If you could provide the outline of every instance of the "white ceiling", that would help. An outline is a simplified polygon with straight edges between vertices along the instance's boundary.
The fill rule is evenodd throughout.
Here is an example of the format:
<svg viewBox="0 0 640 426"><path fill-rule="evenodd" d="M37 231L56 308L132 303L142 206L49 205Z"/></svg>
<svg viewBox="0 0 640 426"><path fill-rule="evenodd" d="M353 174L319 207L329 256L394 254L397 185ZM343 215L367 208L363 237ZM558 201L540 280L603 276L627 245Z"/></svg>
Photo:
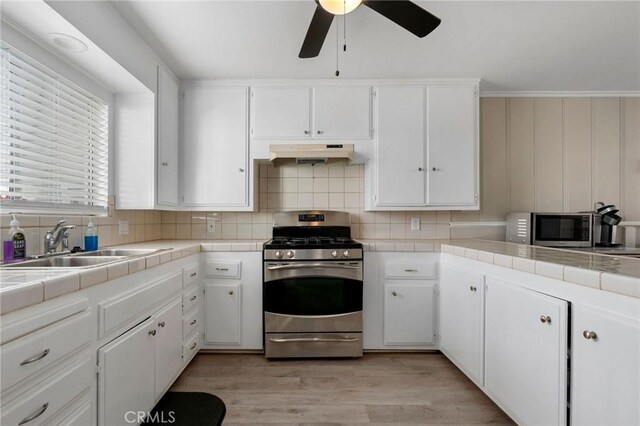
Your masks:
<svg viewBox="0 0 640 426"><path fill-rule="evenodd" d="M416 1L420 5L442 19L442 24L426 38L419 39L366 7L361 7L347 16L348 51L340 54L340 76L346 78L410 78L481 77L483 92L573 91L640 91L640 1L470 1ZM297 56L315 6L314 0L278 1L145 1L114 1L113 6L182 79L231 78L333 78L336 67L336 19L319 57L301 60Z"/></svg>

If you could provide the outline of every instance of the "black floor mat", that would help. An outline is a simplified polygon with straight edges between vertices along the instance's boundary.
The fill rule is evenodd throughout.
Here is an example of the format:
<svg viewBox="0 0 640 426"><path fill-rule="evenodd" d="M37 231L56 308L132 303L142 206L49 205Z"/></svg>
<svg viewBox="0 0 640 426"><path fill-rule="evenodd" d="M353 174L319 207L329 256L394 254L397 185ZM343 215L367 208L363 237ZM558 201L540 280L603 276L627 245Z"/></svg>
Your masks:
<svg viewBox="0 0 640 426"><path fill-rule="evenodd" d="M220 426L225 416L226 410L224 402L216 396L208 393L196 392L167 392L150 413L148 420L142 425L165 425L169 424L173 426Z"/></svg>

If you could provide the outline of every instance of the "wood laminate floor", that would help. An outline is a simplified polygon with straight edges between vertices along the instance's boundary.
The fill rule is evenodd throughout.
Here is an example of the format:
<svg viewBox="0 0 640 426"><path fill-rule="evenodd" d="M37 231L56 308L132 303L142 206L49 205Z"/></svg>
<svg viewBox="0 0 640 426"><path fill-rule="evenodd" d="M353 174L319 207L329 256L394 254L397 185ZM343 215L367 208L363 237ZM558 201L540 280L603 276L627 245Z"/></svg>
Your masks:
<svg viewBox="0 0 640 426"><path fill-rule="evenodd" d="M197 391L214 393L225 402L227 409L224 426L257 425L350 425L373 424L381 425L494 424L515 424L500 409L441 353L369 353L360 359L267 360L263 355L244 354L198 354L171 388L176 391Z"/></svg>

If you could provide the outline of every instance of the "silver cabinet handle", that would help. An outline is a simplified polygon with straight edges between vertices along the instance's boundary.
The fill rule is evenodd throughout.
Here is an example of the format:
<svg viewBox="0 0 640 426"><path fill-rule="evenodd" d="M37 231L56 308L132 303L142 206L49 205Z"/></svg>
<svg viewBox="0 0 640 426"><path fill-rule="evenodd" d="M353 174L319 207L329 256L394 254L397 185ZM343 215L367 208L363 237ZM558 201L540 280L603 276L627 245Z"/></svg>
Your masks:
<svg viewBox="0 0 640 426"><path fill-rule="evenodd" d="M550 318L552 317L542 315L541 317L540 315L540 320L542 323L551 324L552 319Z"/></svg>
<svg viewBox="0 0 640 426"><path fill-rule="evenodd" d="M472 285L470 287L470 291L475 292L477 291L477 287Z"/></svg>
<svg viewBox="0 0 640 426"><path fill-rule="evenodd" d="M190 275L190 277L195 277L197 274L197 272L192 272Z"/></svg>
<svg viewBox="0 0 640 426"><path fill-rule="evenodd" d="M26 417L18 423L18 425L22 425L27 423L37 418L43 414L47 409L49 405L48 401L47 403L43 404L37 411L30 415Z"/></svg>
<svg viewBox="0 0 640 426"><path fill-rule="evenodd" d="M323 132L322 130L317 130L317 134L319 135L324 133Z"/></svg>
<svg viewBox="0 0 640 426"><path fill-rule="evenodd" d="M197 321L197 319L196 321L195 319L191 321L190 324L191 325L195 325Z"/></svg>
<svg viewBox="0 0 640 426"><path fill-rule="evenodd" d="M310 132L308 130L304 130L304 134L308 135Z"/></svg>
<svg viewBox="0 0 640 426"><path fill-rule="evenodd" d="M222 268L216 267L215 270L218 271L227 271L230 269L226 268Z"/></svg>
<svg viewBox="0 0 640 426"><path fill-rule="evenodd" d="M46 349L40 353L33 356L21 362L20 365L21 366L27 365L42 359L48 355L50 351L49 349Z"/></svg>
<svg viewBox="0 0 640 426"><path fill-rule="evenodd" d="M276 343L288 343L309 342L356 342L360 340L359 338L320 338L317 337L313 338L270 338L269 341Z"/></svg>
<svg viewBox="0 0 640 426"><path fill-rule="evenodd" d="M159 328L160 327L163 327L163 329L165 325L165 321L158 323Z"/></svg>
<svg viewBox="0 0 640 426"><path fill-rule="evenodd" d="M392 294L394 296L398 296L398 293L395 291L393 291Z"/></svg>
<svg viewBox="0 0 640 426"><path fill-rule="evenodd" d="M233 290L229 290L228 293L229 295L233 295L234 293L234 291Z"/></svg>
<svg viewBox="0 0 640 426"><path fill-rule="evenodd" d="M244 172L244 169L242 168L238 168L239 173L240 172Z"/></svg>
<svg viewBox="0 0 640 426"><path fill-rule="evenodd" d="M418 171L421 171L419 172L423 171L423 168L422 167L418 167Z"/></svg>
<svg viewBox="0 0 640 426"><path fill-rule="evenodd" d="M434 171L434 172L439 170L435 167L432 167L432 171Z"/></svg>
<svg viewBox="0 0 640 426"><path fill-rule="evenodd" d="M190 348L188 349L191 350L192 350L196 348L197 344L197 343L194 342Z"/></svg>
<svg viewBox="0 0 640 426"><path fill-rule="evenodd" d="M154 328L152 331L151 329L148 333L149 335L154 336L156 335L156 331Z"/></svg>
<svg viewBox="0 0 640 426"><path fill-rule="evenodd" d="M586 330L582 333L584 338L590 340L597 340L598 337L596 333L597 332Z"/></svg>
<svg viewBox="0 0 640 426"><path fill-rule="evenodd" d="M168 162L162 162L162 166L168 166Z"/></svg>
<svg viewBox="0 0 640 426"><path fill-rule="evenodd" d="M412 273L416 273L419 271L416 269L406 269L403 271L410 273L408 272Z"/></svg>
<svg viewBox="0 0 640 426"><path fill-rule="evenodd" d="M195 295L191 297L190 300L191 301L192 301L196 300L197 296L198 295Z"/></svg>

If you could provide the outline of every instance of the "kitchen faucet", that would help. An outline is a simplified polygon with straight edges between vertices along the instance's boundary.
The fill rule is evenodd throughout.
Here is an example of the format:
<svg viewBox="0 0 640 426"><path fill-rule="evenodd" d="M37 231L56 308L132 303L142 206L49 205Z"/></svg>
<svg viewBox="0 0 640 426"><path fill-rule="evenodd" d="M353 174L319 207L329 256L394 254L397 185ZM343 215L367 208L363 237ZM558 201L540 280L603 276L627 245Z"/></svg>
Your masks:
<svg viewBox="0 0 640 426"><path fill-rule="evenodd" d="M64 225L66 222L66 220L61 220L55 225L53 229L47 232L44 238L44 250L45 254L52 254L56 252L58 246L62 241L63 252L68 250L68 245L69 229L74 229L77 227L74 225Z"/></svg>

